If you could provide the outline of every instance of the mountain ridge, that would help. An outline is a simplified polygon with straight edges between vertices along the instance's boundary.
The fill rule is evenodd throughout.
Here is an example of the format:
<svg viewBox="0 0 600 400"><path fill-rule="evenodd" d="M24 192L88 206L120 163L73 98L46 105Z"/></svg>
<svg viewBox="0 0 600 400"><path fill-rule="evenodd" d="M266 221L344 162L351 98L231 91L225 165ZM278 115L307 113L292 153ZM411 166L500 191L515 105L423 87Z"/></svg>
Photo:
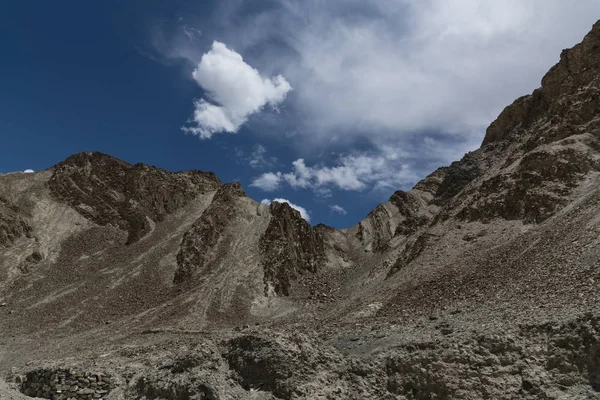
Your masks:
<svg viewBox="0 0 600 400"><path fill-rule="evenodd" d="M0 368L13 388L37 397L67 399L62 390L74 398L199 398L298 399L302 398L469 399L477 398L524 399L600 398L600 219L597 215L600 195L600 21L579 45L563 52L559 62L542 78L542 87L505 108L487 130L481 147L448 166L436 170L407 191L397 191L354 226L339 230L321 225L312 226L286 203L261 204L247 197L239 183L222 183L214 174L197 171L170 172L138 163L133 165L100 153L79 153L39 173L0 175L0 312L4 314L0 329ZM110 395L93 370L110 374ZM78 372L87 382L84 391L72 379ZM53 375L71 383L64 388ZM86 376L95 376L95 389Z"/></svg>

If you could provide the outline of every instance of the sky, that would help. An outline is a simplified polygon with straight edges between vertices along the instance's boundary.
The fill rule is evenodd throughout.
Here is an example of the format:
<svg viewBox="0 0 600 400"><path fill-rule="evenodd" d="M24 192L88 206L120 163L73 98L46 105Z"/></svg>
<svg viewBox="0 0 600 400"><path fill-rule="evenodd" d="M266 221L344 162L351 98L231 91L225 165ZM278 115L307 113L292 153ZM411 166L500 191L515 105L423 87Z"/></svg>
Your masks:
<svg viewBox="0 0 600 400"><path fill-rule="evenodd" d="M249 196L260 202L287 201L313 224L322 223L340 228L354 225L398 189L407 190L429 173L479 147L489 123L513 100L537 88L545 72L558 61L561 50L579 43L600 15L600 1L541 0L492 2L485 0L220 0L106 0L98 2L25 0L0 3L0 50L0 173L45 169L80 151L100 151L133 163L141 162L174 171L197 169L215 172L223 182L240 181Z"/></svg>

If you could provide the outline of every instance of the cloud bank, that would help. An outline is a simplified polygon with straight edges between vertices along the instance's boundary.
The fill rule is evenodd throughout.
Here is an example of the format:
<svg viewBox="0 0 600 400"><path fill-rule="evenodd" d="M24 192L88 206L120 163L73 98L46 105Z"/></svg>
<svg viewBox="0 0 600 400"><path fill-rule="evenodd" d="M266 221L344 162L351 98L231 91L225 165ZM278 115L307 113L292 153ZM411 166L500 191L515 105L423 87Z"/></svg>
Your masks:
<svg viewBox="0 0 600 400"><path fill-rule="evenodd" d="M483 137L485 128L507 104L538 87L541 77L559 58L560 51L581 41L600 14L600 2L593 0L566 2L559 0L508 0L500 2L481 0L333 0L326 2L315 0L281 0L277 6L254 17L237 29L252 33L238 40L241 48L253 49L270 41L286 44L274 49L268 46L252 60L261 68L282 71L295 88L294 105L304 124L306 134L318 138L321 143L331 140L332 132L341 135L357 135L377 141L421 131L438 131L450 135Z"/></svg>
<svg viewBox="0 0 600 400"><path fill-rule="evenodd" d="M251 185L264 191L274 191L285 185L295 189L311 189L321 196L328 195L331 189L335 189L347 191L382 190L392 190L409 185L418 180L419 176L415 171L414 161L409 163L409 156L396 149L390 148L382 148L371 154L365 152L361 153L341 155L331 166L321 165L308 165L304 159L300 158L292 162L292 168L287 172L278 171L264 173L254 179Z"/></svg>
<svg viewBox="0 0 600 400"><path fill-rule="evenodd" d="M347 190L367 190L375 184L371 174L384 181L382 185L403 183L408 186L406 177L420 178L437 166L447 164L480 144L486 128L506 105L539 86L541 77L558 60L561 50L580 42L600 14L600 1L584 0L569 3L559 0L544 0L491 2L483 0L357 0L305 1L285 0L269 3L255 13L248 13L253 3L247 0L224 4L217 14L221 38L244 54L248 62L267 76L280 73L287 78L273 98L280 100L292 85L295 91L286 101L286 113L267 129L257 130L257 134L281 138L288 130L296 133L290 140L298 154L289 170L273 170L256 178L253 185L270 191L286 184L298 188L338 187ZM216 125L232 130L247 117L227 118L204 103L199 103L196 114L206 137L213 131L208 114L215 114ZM357 143L365 143L375 149L395 148L404 154L390 161L385 153L357 152ZM326 160L316 160L314 149L339 152L336 158ZM425 141L428 134L434 134L438 147L432 151ZM417 154L407 154L410 148L422 151ZM261 85L265 80L254 72ZM269 102L264 95L258 104ZM279 87L272 79L269 87ZM368 159L374 166L363 166Z"/></svg>
<svg viewBox="0 0 600 400"><path fill-rule="evenodd" d="M182 128L185 132L197 135L203 139L210 139L213 134L225 132L236 133L251 115L260 111L266 106L275 107L284 101L291 87L287 80L281 74L270 78L263 78L257 70L253 68L244 61L241 55L230 49L223 43L214 40L211 50L203 55L192 75L196 83L206 92L208 99L200 99L195 102L195 109L189 126Z"/></svg>
<svg viewBox="0 0 600 400"><path fill-rule="evenodd" d="M275 107L285 99L285 109L280 114L264 113L253 121L265 124L254 132L264 144L266 139L289 141L296 162L287 169L272 167L253 181L253 186L272 192L283 185L326 193L329 188L366 191L375 187L407 187L440 165L447 164L479 146L489 123L512 101L538 87L542 76L558 59L562 49L578 43L589 30L600 14L600 2L593 0L566 2L562 0L509 0L498 2L483 0L320 0L261 2L260 8L251 0L218 2L218 9L196 24L204 33L193 42L185 34L177 46L163 46L165 57L185 59L195 66L194 78L209 96L197 102L193 118L186 130L207 139L217 132L235 132L248 118L267 106ZM198 41L219 39L205 55L197 54ZM390 160L386 151L391 148L400 155ZM319 159L319 154L336 153L333 157ZM241 54L231 50L222 43L227 43ZM367 160L374 165L368 168L363 165Z"/></svg>
<svg viewBox="0 0 600 400"><path fill-rule="evenodd" d="M305 220L310 223L310 216L308 211L303 207L297 205L293 203L286 199L280 198L276 198L272 200L268 199L263 199L260 204L264 204L268 205L272 203L270 202L286 203L290 205L290 207L298 211Z"/></svg>

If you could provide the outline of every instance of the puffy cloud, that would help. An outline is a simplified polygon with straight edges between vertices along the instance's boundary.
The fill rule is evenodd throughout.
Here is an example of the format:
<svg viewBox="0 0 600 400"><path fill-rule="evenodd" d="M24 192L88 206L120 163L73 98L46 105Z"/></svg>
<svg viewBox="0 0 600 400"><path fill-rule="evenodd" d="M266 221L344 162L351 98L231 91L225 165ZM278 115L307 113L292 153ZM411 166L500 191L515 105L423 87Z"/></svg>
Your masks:
<svg viewBox="0 0 600 400"><path fill-rule="evenodd" d="M27 169L22 172L26 173L32 173L36 172L32 169Z"/></svg>
<svg viewBox="0 0 600 400"><path fill-rule="evenodd" d="M257 113L267 105L275 107L284 100L291 87L287 80L281 74L270 78L263 78L257 70L246 63L241 55L230 49L222 42L214 41L210 51L204 54L192 75L197 84L205 90L210 101L203 99L196 101L191 125L183 128L184 131L197 135L201 138L208 139L214 134L223 132L236 133L251 115Z"/></svg>
<svg viewBox="0 0 600 400"><path fill-rule="evenodd" d="M281 173L275 173L269 172L263 174L252 182L250 186L259 188L265 191L272 191L276 190L279 186L282 180Z"/></svg>
<svg viewBox="0 0 600 400"><path fill-rule="evenodd" d="M289 200L281 198L276 198L272 200L267 199L263 199L260 204L265 204L267 205L272 203L270 202L286 203L290 205L290 207L298 211L304 219L308 222L310 222L310 218L309 213L304 207L302 207L290 202Z"/></svg>
<svg viewBox="0 0 600 400"><path fill-rule="evenodd" d="M335 205L330 205L329 207L332 213L336 213L342 215L346 215L347 213L347 212L343 207L333 204Z"/></svg>

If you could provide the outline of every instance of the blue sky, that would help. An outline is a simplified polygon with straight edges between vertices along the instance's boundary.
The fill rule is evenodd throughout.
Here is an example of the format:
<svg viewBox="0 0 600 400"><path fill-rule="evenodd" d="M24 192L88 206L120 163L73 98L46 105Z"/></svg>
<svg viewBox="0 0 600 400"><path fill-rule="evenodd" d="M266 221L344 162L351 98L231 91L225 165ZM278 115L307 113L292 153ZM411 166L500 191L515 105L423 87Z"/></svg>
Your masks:
<svg viewBox="0 0 600 400"><path fill-rule="evenodd" d="M282 198L304 208L312 224L321 222L338 227L353 225L397 189L407 189L428 173L479 146L486 127L507 104L538 86L542 76L557 59L561 49L578 43L600 15L600 2L584 0L571 4L561 1L507 1L500 4L473 0L376 0L367 3L358 0L304 1L166 1L151 0L86 2L65 0L56 2L33 1L3 2L0 7L2 61L0 65L0 173L29 169L42 170L79 151L102 151L132 163L142 162L171 170L199 169L213 171L224 181L240 180L250 197L260 200Z"/></svg>

